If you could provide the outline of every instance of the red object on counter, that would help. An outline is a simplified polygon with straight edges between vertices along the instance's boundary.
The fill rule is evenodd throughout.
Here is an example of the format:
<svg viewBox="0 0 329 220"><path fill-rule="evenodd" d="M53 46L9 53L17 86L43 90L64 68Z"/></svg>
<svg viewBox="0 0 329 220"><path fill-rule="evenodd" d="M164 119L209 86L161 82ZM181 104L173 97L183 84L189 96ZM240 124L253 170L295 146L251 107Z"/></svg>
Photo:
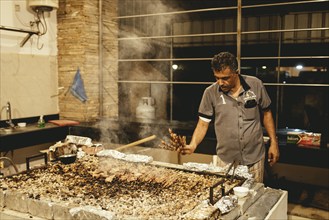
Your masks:
<svg viewBox="0 0 329 220"><path fill-rule="evenodd" d="M79 123L79 122L71 120L51 120L47 122L52 123L59 126L65 126L74 125L78 125Z"/></svg>
<svg viewBox="0 0 329 220"><path fill-rule="evenodd" d="M300 147L320 147L321 135L320 133L306 132L288 132L287 135L287 143L294 144L295 144Z"/></svg>

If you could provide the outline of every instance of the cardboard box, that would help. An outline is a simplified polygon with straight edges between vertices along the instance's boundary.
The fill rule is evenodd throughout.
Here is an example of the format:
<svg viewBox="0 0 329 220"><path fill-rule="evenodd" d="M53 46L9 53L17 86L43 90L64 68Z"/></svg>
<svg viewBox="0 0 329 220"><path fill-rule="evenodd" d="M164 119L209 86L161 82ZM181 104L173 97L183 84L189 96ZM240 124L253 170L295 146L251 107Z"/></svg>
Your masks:
<svg viewBox="0 0 329 220"><path fill-rule="evenodd" d="M287 144L296 144L297 146L306 147L320 147L321 135L320 133L306 132L287 132Z"/></svg>

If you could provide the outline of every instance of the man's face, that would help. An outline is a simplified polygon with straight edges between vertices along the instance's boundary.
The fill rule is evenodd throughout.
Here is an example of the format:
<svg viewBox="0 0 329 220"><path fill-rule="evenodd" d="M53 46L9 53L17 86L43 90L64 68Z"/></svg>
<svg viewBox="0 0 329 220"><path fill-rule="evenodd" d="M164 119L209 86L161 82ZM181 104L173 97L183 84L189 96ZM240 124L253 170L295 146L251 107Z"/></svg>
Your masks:
<svg viewBox="0 0 329 220"><path fill-rule="evenodd" d="M219 71L214 70L213 72L217 82L223 92L228 92L233 88L235 87L237 80L238 74L235 72L231 71L231 69L230 68L226 68L225 70Z"/></svg>

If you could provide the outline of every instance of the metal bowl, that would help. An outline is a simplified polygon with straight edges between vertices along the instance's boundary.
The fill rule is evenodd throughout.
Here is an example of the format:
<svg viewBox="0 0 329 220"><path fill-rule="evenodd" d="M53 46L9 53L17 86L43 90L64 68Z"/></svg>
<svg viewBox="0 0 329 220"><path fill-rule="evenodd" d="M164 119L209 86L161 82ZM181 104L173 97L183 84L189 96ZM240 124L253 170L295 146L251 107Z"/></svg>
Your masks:
<svg viewBox="0 0 329 220"><path fill-rule="evenodd" d="M74 163L76 161L77 155L75 154L66 154L68 155L63 155L59 156L59 159L62 163L67 164Z"/></svg>

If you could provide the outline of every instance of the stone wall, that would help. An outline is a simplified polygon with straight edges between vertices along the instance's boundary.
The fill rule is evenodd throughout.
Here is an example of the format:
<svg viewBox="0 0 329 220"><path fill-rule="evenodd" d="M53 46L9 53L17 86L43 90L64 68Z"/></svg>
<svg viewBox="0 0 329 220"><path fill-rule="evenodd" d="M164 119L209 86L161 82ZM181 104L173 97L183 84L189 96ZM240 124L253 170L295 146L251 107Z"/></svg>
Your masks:
<svg viewBox="0 0 329 220"><path fill-rule="evenodd" d="M59 97L60 118L72 119L84 122L91 121L95 121L104 115L108 117L117 117L118 113L117 100L118 100L117 79L117 35L116 37L117 29L116 20L112 19L117 13L117 0L106 0L102 1L103 9L103 26L104 34L101 34L105 46L101 57L99 53L99 0L83 0L79 1L73 0L60 0L57 14L58 18L58 69L59 87L64 87L64 90ZM76 72L79 67L88 99L85 103L82 102L71 94L69 90L71 86ZM100 70L100 60L104 62ZM99 89L102 85L102 90Z"/></svg>

